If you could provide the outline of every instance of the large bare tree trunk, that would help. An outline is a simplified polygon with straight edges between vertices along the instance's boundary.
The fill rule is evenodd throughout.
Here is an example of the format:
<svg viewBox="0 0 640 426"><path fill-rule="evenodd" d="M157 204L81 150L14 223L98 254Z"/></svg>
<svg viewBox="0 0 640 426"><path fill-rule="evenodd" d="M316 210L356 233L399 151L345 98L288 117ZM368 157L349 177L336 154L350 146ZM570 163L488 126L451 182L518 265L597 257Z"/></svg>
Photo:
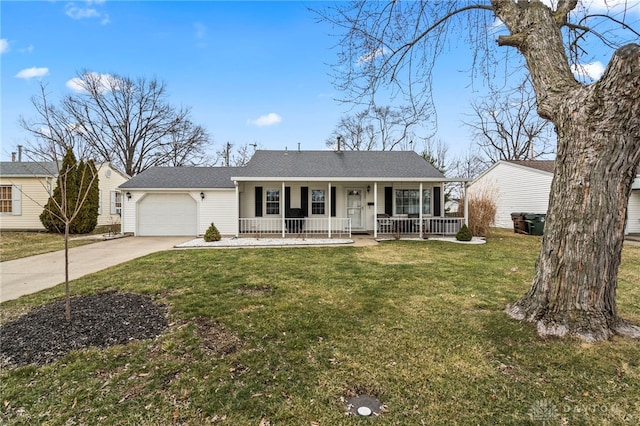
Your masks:
<svg viewBox="0 0 640 426"><path fill-rule="evenodd" d="M540 3L517 4L511 1L495 1L496 12L509 28L512 35L499 38L499 44L517 47L525 57L536 92L539 114L555 123L558 136L558 148L544 237L532 287L526 295L506 309L513 318L535 322L540 335L576 335L588 341L607 339L616 334L640 338L640 328L625 323L618 315L616 304L617 275L621 257L628 202L632 184L640 162L640 46L632 43L617 50L600 81L589 86L580 85L572 76L561 41L560 28L566 14L554 13ZM575 6L568 1L559 3L567 14Z"/></svg>
<svg viewBox="0 0 640 426"><path fill-rule="evenodd" d="M616 304L616 289L631 185L637 172L640 159L640 45L628 45L618 50L601 80L592 86L576 88L562 103L554 119L558 134L558 151L545 231L533 285L527 294L506 309L512 317L536 323L540 335L576 335L589 342L607 339L616 334L640 338L640 328L625 323L618 315Z"/></svg>

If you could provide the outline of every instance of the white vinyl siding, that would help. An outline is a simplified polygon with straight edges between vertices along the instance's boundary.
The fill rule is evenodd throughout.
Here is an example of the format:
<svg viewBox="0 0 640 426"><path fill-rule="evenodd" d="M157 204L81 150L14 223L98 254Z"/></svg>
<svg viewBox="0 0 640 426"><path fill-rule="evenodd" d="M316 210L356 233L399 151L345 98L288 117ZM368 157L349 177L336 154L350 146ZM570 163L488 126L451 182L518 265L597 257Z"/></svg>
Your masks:
<svg viewBox="0 0 640 426"><path fill-rule="evenodd" d="M626 231L628 233L640 233L640 190L636 189L631 192L628 206L628 210L627 215L628 215Z"/></svg>
<svg viewBox="0 0 640 426"><path fill-rule="evenodd" d="M499 162L469 185L468 192L470 198L484 191L488 194L493 194L497 207L495 226L501 228L508 228L513 229L513 222L511 218L511 213L520 212L545 214L547 211L552 178L552 174L527 167L504 162Z"/></svg>
<svg viewBox="0 0 640 426"><path fill-rule="evenodd" d="M238 210L236 204L235 189L221 189L205 192L205 198L200 204L200 220L198 234L202 236L213 222L222 235L235 235L237 223L236 219Z"/></svg>

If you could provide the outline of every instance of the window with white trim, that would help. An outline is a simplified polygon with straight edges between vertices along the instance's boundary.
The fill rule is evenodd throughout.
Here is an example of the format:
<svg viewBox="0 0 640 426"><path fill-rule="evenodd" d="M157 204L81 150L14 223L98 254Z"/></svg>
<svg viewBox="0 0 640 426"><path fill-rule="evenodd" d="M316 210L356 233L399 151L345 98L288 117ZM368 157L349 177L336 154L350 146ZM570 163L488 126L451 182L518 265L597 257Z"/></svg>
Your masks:
<svg viewBox="0 0 640 426"><path fill-rule="evenodd" d="M311 210L312 214L325 215L325 190L312 190L312 201Z"/></svg>
<svg viewBox="0 0 640 426"><path fill-rule="evenodd" d="M266 189L266 214L280 214L280 191L276 189Z"/></svg>
<svg viewBox="0 0 640 426"><path fill-rule="evenodd" d="M12 185L2 185L0 188L0 213L13 213L13 197L12 192L13 188Z"/></svg>
<svg viewBox="0 0 640 426"><path fill-rule="evenodd" d="M395 211L397 215L418 214L420 210L420 202L419 195L420 191L417 189L396 189L395 194ZM422 213L427 215L431 214L431 189L423 189L422 194Z"/></svg>
<svg viewBox="0 0 640 426"><path fill-rule="evenodd" d="M119 214L121 214L122 202L122 193L119 191L111 191L110 194L110 214L114 215Z"/></svg>

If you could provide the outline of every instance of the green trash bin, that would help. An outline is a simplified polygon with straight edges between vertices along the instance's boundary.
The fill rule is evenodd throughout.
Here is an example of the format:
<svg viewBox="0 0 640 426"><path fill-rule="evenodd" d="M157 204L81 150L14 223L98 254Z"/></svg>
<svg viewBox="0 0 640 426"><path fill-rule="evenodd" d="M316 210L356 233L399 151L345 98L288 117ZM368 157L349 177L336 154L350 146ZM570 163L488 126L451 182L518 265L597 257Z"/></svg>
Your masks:
<svg viewBox="0 0 640 426"><path fill-rule="evenodd" d="M528 228L528 233L531 235L543 235L544 231L544 226L545 222L546 214L525 214L525 220L527 224Z"/></svg>

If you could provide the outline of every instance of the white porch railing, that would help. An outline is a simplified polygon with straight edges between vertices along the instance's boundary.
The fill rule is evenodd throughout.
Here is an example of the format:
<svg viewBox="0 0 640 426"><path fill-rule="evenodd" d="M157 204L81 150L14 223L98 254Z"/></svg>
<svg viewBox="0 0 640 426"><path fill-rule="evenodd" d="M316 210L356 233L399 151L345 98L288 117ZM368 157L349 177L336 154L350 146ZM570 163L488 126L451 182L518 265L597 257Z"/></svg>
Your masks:
<svg viewBox="0 0 640 426"><path fill-rule="evenodd" d="M377 226L377 235L392 235L396 237L404 235L420 235L420 218L395 217L376 218ZM430 217L422 219L422 236L435 235L441 235L446 236L455 235L460 229L465 219L461 217L454 217L434 218Z"/></svg>
<svg viewBox="0 0 640 426"><path fill-rule="evenodd" d="M319 235L329 236L329 218L284 218L285 235L291 237L298 237L321 236ZM239 234L245 236L252 235L258 237L269 235L270 236L282 235L283 222L282 218L239 218ZM348 218L341 218L331 217L330 237L351 237L351 220Z"/></svg>

